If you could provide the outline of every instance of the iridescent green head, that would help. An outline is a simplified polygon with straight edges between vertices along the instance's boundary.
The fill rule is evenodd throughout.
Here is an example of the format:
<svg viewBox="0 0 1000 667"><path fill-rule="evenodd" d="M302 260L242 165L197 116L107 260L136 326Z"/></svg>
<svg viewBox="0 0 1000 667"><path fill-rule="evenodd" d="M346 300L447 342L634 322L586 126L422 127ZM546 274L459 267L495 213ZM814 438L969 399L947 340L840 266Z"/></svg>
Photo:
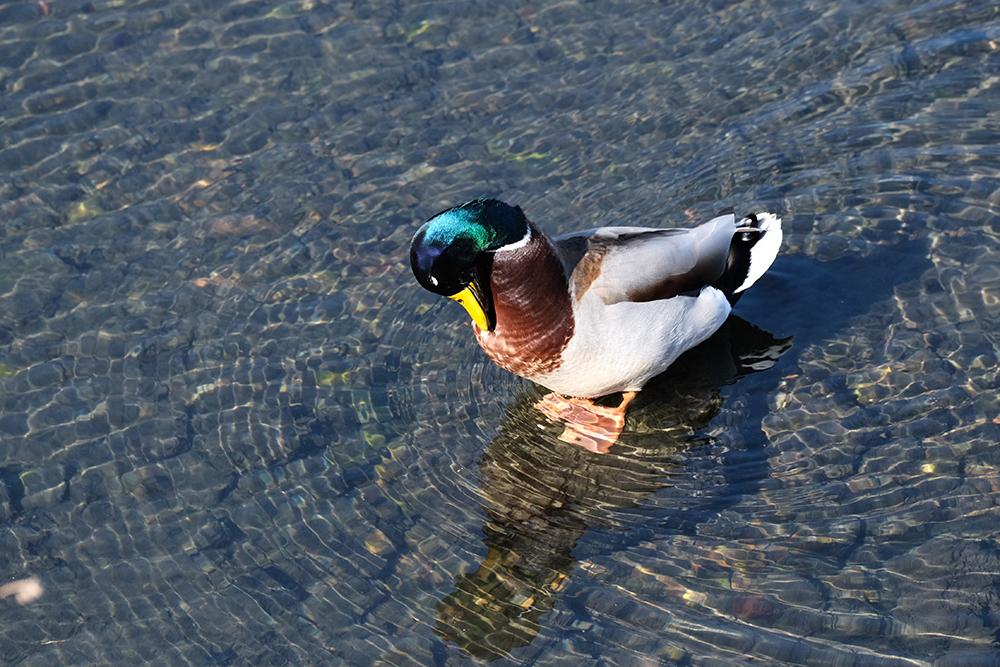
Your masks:
<svg viewBox="0 0 1000 667"><path fill-rule="evenodd" d="M495 325L495 314L490 291L490 274L494 252L527 238L529 233L528 222L520 208L494 199L477 199L438 213L423 224L414 235L410 252L411 268L420 285L432 292L450 297L462 303L480 329L491 330Z"/></svg>

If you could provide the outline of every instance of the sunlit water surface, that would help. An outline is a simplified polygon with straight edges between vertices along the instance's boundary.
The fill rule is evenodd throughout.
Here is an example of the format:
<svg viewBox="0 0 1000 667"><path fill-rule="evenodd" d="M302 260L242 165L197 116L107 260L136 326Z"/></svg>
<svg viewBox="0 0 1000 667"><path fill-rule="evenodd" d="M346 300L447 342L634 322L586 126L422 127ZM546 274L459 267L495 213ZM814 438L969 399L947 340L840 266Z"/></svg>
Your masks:
<svg viewBox="0 0 1000 667"><path fill-rule="evenodd" d="M7 0L0 9L0 583L37 574L46 594L32 605L0 601L0 661L9 664L464 664L595 664L1000 665L1000 413L997 375L1000 316L1000 8L990 1L565 3L465 2L398 3ZM725 206L781 213L786 231L784 252L721 333L641 394L620 445L603 457L568 446L533 406L542 392L486 363L459 308L416 288L405 254L415 225L440 209L479 194L502 196L551 233L606 224L689 226Z"/></svg>

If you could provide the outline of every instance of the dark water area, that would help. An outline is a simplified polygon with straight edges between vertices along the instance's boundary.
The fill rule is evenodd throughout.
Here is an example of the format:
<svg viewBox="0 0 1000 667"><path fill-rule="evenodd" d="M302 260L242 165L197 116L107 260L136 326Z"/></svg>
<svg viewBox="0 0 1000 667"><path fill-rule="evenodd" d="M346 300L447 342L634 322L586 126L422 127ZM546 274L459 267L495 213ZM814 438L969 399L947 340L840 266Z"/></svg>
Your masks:
<svg viewBox="0 0 1000 667"><path fill-rule="evenodd" d="M992 2L322 2L240 2L0 0L0 584L36 575L46 592L30 605L0 599L0 662L14 665L154 664L927 665L1000 665L1000 6ZM784 219L785 245L772 270L742 300L724 329L641 392L620 443L603 457L568 445L533 406L544 391L489 364L474 342L461 308L421 291L407 267L408 241L421 220L477 195L501 196L551 234L603 225L690 226L725 208L775 211Z"/></svg>

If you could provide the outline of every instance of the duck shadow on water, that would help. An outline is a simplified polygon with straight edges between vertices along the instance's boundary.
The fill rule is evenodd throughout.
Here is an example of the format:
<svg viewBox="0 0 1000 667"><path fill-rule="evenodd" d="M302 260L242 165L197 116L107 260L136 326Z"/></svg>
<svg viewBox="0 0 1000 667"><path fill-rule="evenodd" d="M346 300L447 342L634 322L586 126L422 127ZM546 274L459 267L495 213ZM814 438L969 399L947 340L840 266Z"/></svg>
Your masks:
<svg viewBox="0 0 1000 667"><path fill-rule="evenodd" d="M669 370L645 387L629 416L630 426L610 455L593 453L557 440L562 425L547 423L535 408L539 393L525 390L508 409L507 419L479 460L486 518L483 529L486 554L476 570L457 576L453 591L437 604L437 635L474 657L488 661L509 655L512 650L529 645L539 633L542 616L552 609L576 567L575 551L584 534L597 530L610 539L605 546L614 552L647 536L620 518L627 510L641 506L651 495L674 485L692 449L711 440L703 431L723 407L723 387L771 367L791 348L792 338L778 338L734 315L706 342L683 355ZM891 296L893 286L916 275L927 266L926 251L916 243L904 243L864 259L852 258L824 264L800 255L778 260L773 294L784 296L778 309L764 296L741 305L740 311L794 333L797 347L810 344L846 327L850 319ZM658 519L659 529L689 533L698 522L722 508L710 500ZM767 457L760 457L755 472L743 468L714 495L719 498L754 492L754 481L767 476ZM766 413L767 384L778 384L778 373L754 383L754 413ZM841 291L864 283L864 289L844 298Z"/></svg>
<svg viewBox="0 0 1000 667"><path fill-rule="evenodd" d="M670 485L671 474L683 466L684 452L706 440L699 434L719 412L723 403L721 388L749 374L769 368L791 345L791 338L779 339L733 315L711 339L682 356L668 371L645 388L635 410L640 417L638 426L625 433L610 455L593 453L557 440L561 426L546 424L533 405L538 395L525 390L513 403L498 436L488 445L479 463L487 515L483 530L487 552L477 570L457 577L454 591L438 604L437 632L472 656L487 660L501 657L516 648L528 645L539 632L539 619L553 607L558 594L567 584L576 563L572 551L586 531L596 528L615 529L615 512L640 505L648 496Z"/></svg>

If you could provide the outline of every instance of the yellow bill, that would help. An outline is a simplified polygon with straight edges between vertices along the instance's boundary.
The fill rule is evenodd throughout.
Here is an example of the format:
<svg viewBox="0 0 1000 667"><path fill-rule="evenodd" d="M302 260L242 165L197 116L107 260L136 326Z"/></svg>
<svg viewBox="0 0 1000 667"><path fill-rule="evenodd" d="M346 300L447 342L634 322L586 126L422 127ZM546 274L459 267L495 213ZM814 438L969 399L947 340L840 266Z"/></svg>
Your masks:
<svg viewBox="0 0 1000 667"><path fill-rule="evenodd" d="M490 325L489 320L484 308L483 295L474 281L465 287L466 288L455 294L448 297L458 302L464 307L477 327L483 331L490 331Z"/></svg>

